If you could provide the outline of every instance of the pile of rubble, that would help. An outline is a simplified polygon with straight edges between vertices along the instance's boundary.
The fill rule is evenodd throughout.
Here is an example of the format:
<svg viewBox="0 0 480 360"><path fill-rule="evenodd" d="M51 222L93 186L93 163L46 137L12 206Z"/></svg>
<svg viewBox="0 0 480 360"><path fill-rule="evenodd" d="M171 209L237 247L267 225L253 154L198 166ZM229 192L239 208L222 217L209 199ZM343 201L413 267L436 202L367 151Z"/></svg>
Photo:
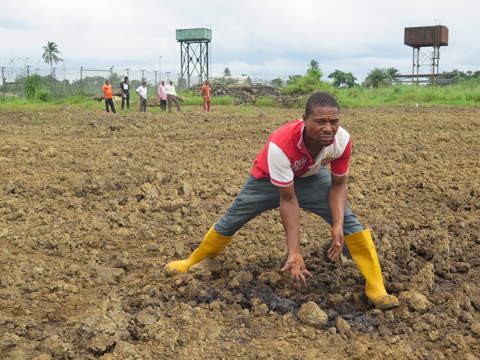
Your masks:
<svg viewBox="0 0 480 360"><path fill-rule="evenodd" d="M284 106L293 106L298 99L296 96L287 95L283 95L278 88L269 85L261 84L254 84L250 85L246 84L228 84L217 82L211 82L211 92L212 96L230 96L234 98L237 105L244 104L255 104L258 99L265 97L271 97L275 103ZM198 92L200 95L200 91L198 87Z"/></svg>
<svg viewBox="0 0 480 360"><path fill-rule="evenodd" d="M291 95L281 94L274 98L275 103L283 107L290 107L299 106L301 97L295 95Z"/></svg>

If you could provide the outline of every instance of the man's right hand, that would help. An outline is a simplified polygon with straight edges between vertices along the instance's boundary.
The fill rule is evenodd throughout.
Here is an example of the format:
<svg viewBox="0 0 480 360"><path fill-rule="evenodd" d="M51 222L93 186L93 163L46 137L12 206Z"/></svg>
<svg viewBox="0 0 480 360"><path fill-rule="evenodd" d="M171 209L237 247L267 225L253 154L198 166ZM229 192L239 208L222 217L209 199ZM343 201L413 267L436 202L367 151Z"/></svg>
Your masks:
<svg viewBox="0 0 480 360"><path fill-rule="evenodd" d="M314 276L306 269L302 255L299 253L289 255L285 264L281 271L290 271L290 275L296 286L306 285L306 278Z"/></svg>

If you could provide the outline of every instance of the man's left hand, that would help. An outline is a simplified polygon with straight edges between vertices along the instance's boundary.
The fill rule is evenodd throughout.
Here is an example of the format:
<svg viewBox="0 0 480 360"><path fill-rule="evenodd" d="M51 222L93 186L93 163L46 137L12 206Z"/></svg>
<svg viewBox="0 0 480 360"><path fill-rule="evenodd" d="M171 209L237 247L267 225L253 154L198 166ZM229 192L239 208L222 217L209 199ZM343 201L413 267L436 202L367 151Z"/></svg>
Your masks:
<svg viewBox="0 0 480 360"><path fill-rule="evenodd" d="M335 261L341 253L344 245L344 240L343 227L338 226L334 226L331 228L332 244L328 250L327 253L328 256L331 261Z"/></svg>

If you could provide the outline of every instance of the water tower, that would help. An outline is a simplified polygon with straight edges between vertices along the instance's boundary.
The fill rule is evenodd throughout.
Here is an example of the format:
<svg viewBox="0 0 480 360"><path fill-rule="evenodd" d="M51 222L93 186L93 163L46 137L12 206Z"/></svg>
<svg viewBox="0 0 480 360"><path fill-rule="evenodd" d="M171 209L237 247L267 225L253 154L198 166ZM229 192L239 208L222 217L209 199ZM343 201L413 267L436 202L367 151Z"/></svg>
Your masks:
<svg viewBox="0 0 480 360"><path fill-rule="evenodd" d="M210 43L212 39L212 33L211 29L201 28L194 28L190 29L176 29L176 39L180 44L181 73L181 77L180 81L185 82L186 80L186 86L190 88L193 74L197 76L197 81L203 81L209 79L210 60L209 62ZM181 88L185 84L179 84Z"/></svg>
<svg viewBox="0 0 480 360"><path fill-rule="evenodd" d="M439 71L440 47L448 45L448 27L440 25L433 26L413 27L408 27L404 29L404 44L413 48L412 60L412 75L403 75L400 77L407 77L411 78L412 82L436 82L438 77ZM429 71L423 72L420 71L420 67L429 68ZM433 48L426 51L422 51L423 48Z"/></svg>

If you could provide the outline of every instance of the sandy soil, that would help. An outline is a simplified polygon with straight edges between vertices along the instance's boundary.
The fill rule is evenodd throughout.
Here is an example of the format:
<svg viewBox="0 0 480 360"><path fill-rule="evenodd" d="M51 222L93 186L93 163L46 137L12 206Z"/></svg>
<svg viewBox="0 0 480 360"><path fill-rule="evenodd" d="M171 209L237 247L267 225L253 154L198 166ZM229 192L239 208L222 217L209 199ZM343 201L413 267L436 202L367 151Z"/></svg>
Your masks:
<svg viewBox="0 0 480 360"><path fill-rule="evenodd" d="M350 203L362 222L373 230L388 290L402 298L402 307L385 313L372 309L363 294L363 281L354 264L346 259L334 264L325 261L324 252L329 240L329 227L312 214L302 213L302 246L307 266L315 274L306 288L296 290L279 271L286 258L286 247L278 211L266 212L243 228L221 257L196 267L190 274L168 277L162 269L166 261L188 255L211 225L224 213L245 181L253 159L263 145L269 133L284 122L301 115L301 110L217 108L206 121L198 108L187 108L187 114L116 114L66 109L49 112L0 112L0 352L2 359L468 359L480 358L480 110L457 108L410 109L402 108L346 110L341 123L353 135L354 147L350 178ZM297 317L301 304L313 301L329 316L327 325L309 326Z"/></svg>

